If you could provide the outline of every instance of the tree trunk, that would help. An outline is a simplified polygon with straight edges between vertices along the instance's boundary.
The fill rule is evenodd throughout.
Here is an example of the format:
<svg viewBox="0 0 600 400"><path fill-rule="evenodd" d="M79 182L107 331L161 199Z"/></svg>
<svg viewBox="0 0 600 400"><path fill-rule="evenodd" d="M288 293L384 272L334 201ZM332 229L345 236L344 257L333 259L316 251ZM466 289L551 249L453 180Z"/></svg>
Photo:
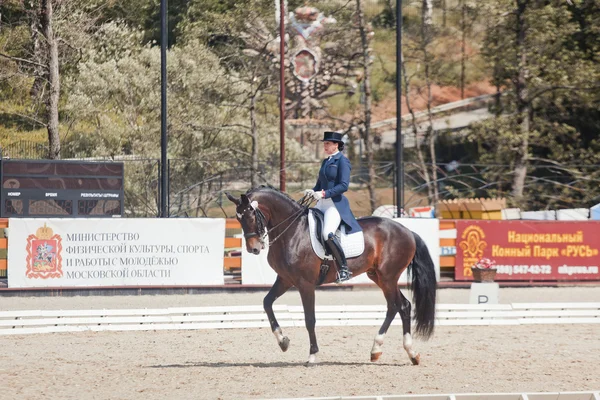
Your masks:
<svg viewBox="0 0 600 400"><path fill-rule="evenodd" d="M44 85L47 80L47 74L45 69L40 65L45 65L47 62L47 54L46 47L40 43L40 29L43 31L41 24L42 11L38 2L33 1L29 4L32 8L29 13L31 17L30 23L30 27L32 47L32 57L36 64L34 66L34 81L32 84L30 91L30 97L35 103L43 90Z"/></svg>
<svg viewBox="0 0 600 400"><path fill-rule="evenodd" d="M373 138L371 133L372 103L372 99L370 83L370 73L371 75L368 35L363 9L363 4L361 0L357 0L357 9L362 51L362 58L364 77L363 81L365 98L364 103L364 123L363 136L365 144L365 153L367 162L368 172L367 186L369 194L371 213L375 211L377 204L376 194L375 190L376 176L374 164L373 145Z"/></svg>
<svg viewBox="0 0 600 400"><path fill-rule="evenodd" d="M443 20L442 25L443 23L443 28L446 28L447 22L447 5L446 0L442 0L442 6Z"/></svg>
<svg viewBox="0 0 600 400"><path fill-rule="evenodd" d="M461 99L465 99L465 80L466 58L466 9L465 0L461 0L461 45L461 74L460 79L461 95Z"/></svg>
<svg viewBox="0 0 600 400"><path fill-rule="evenodd" d="M431 77L431 57L428 51L428 46L432 40L433 29L432 22L432 0L423 0L422 7L422 48L425 71L425 80L427 92L427 101L428 123L429 125L427 130L428 134L429 147L431 163L431 172L432 180L431 184L433 193L432 203L436 205L439 199L437 181L437 162L435 148L436 134L433 128L433 119L431 110L432 106Z"/></svg>
<svg viewBox="0 0 600 400"><path fill-rule="evenodd" d="M528 149L530 122L530 111L531 106L528 97L528 87L527 85L528 73L526 47L526 29L525 13L528 4L528 0L516 0L517 6L517 59L518 67L515 79L515 91L517 99L517 117L519 125L520 141L516 150L516 159L515 163L512 193L516 204L522 201L528 165Z"/></svg>
<svg viewBox="0 0 600 400"><path fill-rule="evenodd" d="M250 112L251 134L251 148L252 153L251 180L251 187L254 188L258 186L258 133L256 117L256 100L258 96L258 90L252 94L250 102Z"/></svg>
<svg viewBox="0 0 600 400"><path fill-rule="evenodd" d="M54 34L52 24L53 13L52 0L42 0L42 6L41 10L42 16L41 20L44 34L46 40L49 90L47 101L47 126L49 145L49 152L48 157L51 159L60 159L60 147L59 124L58 108L60 93L59 61L58 56L58 41Z"/></svg>
<svg viewBox="0 0 600 400"><path fill-rule="evenodd" d="M433 191L431 185L428 169L426 165L423 153L418 141L418 131L415 114L413 108L412 110L409 94L409 81L407 76L405 64L403 56L402 57L401 64L402 72L402 76L404 80L404 84L406 92L405 96L408 110L411 115L411 124L414 135L415 145L416 150L419 163L423 176L425 182L428 190L428 198L433 198ZM402 118L398 118L399 122L396 123L401 123L401 119Z"/></svg>
<svg viewBox="0 0 600 400"><path fill-rule="evenodd" d="M499 78L495 78L495 84L496 92L494 96L494 112L496 118L500 117L503 111L502 100L501 81ZM494 76L498 77L500 76L498 64L499 64L499 60L495 56L494 65Z"/></svg>
<svg viewBox="0 0 600 400"><path fill-rule="evenodd" d="M422 28L428 30L433 27L432 13L433 15L433 6L432 1L434 0L422 0L422 24L423 22ZM427 36L431 32L426 32Z"/></svg>

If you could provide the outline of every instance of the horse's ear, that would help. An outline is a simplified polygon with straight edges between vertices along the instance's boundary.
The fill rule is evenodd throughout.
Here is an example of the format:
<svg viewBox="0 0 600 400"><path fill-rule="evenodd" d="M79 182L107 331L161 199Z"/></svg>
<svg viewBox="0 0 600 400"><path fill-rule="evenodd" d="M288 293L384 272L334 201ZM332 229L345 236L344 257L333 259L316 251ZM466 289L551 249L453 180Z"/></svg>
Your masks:
<svg viewBox="0 0 600 400"><path fill-rule="evenodd" d="M249 197L248 199L247 195L243 194L241 196L241 204L244 205L250 204Z"/></svg>
<svg viewBox="0 0 600 400"><path fill-rule="evenodd" d="M225 192L225 194L229 200L238 206L240 205L240 200L232 196L229 192Z"/></svg>

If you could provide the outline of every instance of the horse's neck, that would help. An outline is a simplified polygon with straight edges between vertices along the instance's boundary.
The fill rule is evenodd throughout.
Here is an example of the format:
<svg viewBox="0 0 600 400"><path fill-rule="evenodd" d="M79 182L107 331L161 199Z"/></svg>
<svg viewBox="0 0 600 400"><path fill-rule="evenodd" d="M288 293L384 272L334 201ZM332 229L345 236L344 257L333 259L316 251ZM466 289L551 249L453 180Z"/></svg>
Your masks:
<svg viewBox="0 0 600 400"><path fill-rule="evenodd" d="M295 206L295 204L287 199L273 196L268 197L266 196L262 196L258 200L259 204L264 206L268 214L267 228L270 229L276 227L285 229L290 224L296 222L302 218L299 214L303 211L300 207ZM280 232L280 229L276 230Z"/></svg>

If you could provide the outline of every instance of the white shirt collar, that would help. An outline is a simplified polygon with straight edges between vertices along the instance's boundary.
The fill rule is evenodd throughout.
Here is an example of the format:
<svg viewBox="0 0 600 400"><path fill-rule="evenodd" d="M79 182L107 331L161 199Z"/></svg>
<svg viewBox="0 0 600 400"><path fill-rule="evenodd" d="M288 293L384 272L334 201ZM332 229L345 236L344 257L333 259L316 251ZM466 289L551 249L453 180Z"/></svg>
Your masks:
<svg viewBox="0 0 600 400"><path fill-rule="evenodd" d="M339 150L335 152L326 158L329 160L335 156L339 153Z"/></svg>

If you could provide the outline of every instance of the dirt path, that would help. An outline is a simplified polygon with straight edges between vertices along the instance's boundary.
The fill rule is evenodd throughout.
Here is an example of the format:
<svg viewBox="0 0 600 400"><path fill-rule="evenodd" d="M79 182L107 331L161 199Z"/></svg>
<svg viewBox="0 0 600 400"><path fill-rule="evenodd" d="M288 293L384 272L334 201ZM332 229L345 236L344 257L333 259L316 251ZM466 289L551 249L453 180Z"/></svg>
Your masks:
<svg viewBox="0 0 600 400"><path fill-rule="evenodd" d="M304 328L286 328L284 332L292 342L286 354L280 351L268 328L226 330L74 333L14 336L0 336L0 399L207 399L265 399L322 396L339 396L492 392L534 392L600 390L600 342L600 325L565 325L474 327L438 327L435 336L429 342L415 341L415 348L422 354L422 365L413 367L402 348L401 328L393 326L386 337L383 356L378 363L369 363L369 353L377 327L317 327L320 348L319 364L313 367L303 365L308 356L308 338ZM221 293L209 295L45 298L0 298L0 309L123 308L242 304L260 304L265 293ZM600 288L519 288L501 290L501 302L582 301L600 302ZM317 304L382 304L381 294L374 290L356 291L320 291L317 296ZM468 302L469 290L439 291L441 303ZM299 304L298 292L290 292L278 300L279 304Z"/></svg>

